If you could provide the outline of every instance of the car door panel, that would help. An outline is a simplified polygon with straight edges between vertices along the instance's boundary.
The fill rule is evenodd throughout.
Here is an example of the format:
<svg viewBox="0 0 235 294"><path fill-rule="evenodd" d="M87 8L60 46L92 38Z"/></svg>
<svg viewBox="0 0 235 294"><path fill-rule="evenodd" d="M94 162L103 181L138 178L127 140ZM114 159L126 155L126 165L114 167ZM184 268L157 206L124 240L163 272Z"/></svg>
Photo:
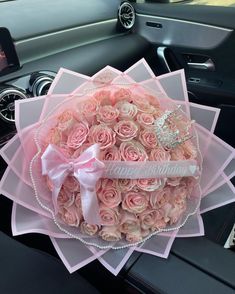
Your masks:
<svg viewBox="0 0 235 294"><path fill-rule="evenodd" d="M235 101L235 61L233 63L235 43L235 24L234 19L235 11L235 7L213 7L192 5L172 4L139 3L135 5L137 13L135 31L147 39L153 44L156 55L152 62L158 74L165 73L168 69L172 71L182 68L185 70L187 86L190 100L194 102L218 107L222 108L216 133L230 144L235 146L234 132L230 129L231 121L231 111L235 115L234 109ZM166 52L163 54L163 48Z"/></svg>
<svg viewBox="0 0 235 294"><path fill-rule="evenodd" d="M232 62L235 43L234 21L231 17L235 12L234 8L226 8L219 10L218 7L209 8L205 6L194 7L187 5L176 5L136 4L137 16L137 20L136 31L153 43L156 49L160 46L167 46L173 53L178 62L179 67L184 68L186 73L189 91L193 93L192 99L198 97L200 103L206 99L205 103L213 105L218 105L219 103L234 104L235 88L234 80L235 78L235 63ZM210 60L215 66L211 68L191 66L193 63L204 64ZM159 27L152 27L147 25L148 22L158 23ZM213 17L213 21L209 20ZM173 70L178 68L171 68Z"/></svg>

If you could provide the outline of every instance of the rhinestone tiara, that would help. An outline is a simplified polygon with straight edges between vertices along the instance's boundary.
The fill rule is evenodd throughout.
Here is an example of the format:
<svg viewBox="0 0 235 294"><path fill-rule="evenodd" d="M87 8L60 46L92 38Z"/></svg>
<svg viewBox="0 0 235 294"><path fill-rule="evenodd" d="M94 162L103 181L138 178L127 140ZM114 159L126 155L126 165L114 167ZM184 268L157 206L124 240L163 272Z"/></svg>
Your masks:
<svg viewBox="0 0 235 294"><path fill-rule="evenodd" d="M166 110L162 116L156 119L154 125L156 133L157 138L162 147L168 150L176 148L179 145L192 138L193 137L190 133L189 130L191 126L194 121L190 121L186 124L182 130L179 129L177 125L177 121L179 123L183 118L183 113L181 109L181 106L179 106L174 110Z"/></svg>

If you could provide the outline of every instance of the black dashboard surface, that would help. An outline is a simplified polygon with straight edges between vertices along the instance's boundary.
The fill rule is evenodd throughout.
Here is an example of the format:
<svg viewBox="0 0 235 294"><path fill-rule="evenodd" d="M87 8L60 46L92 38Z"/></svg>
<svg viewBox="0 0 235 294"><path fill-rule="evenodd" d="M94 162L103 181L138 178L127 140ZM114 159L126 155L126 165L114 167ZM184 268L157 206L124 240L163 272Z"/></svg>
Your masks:
<svg viewBox="0 0 235 294"><path fill-rule="evenodd" d="M76 26L85 25L96 22L103 21L117 17L117 10L121 0L109 0L108 3L104 0L88 0L84 1L70 0L23 0L13 1L0 3L1 16L0 21L0 26L6 27L11 31L12 37L16 40L22 40L24 39L42 35L51 32L56 32L68 28L72 28Z"/></svg>

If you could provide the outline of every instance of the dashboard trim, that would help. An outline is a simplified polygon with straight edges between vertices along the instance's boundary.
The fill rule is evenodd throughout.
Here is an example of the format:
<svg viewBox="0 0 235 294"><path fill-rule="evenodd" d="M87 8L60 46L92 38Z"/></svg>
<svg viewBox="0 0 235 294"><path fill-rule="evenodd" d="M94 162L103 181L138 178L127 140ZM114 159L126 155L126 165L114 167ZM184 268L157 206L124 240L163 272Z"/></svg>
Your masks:
<svg viewBox="0 0 235 294"><path fill-rule="evenodd" d="M211 49L216 47L220 45L233 31L232 29L211 25L189 21L172 18L136 13L136 24L135 28L136 32L143 36L149 41L153 43L158 43L167 46L178 46L187 48L202 49ZM156 27L151 27L146 25L146 22L154 22L162 24Z"/></svg>
<svg viewBox="0 0 235 294"><path fill-rule="evenodd" d="M20 40L15 42L15 46L19 57L20 63L23 64L28 62L67 50L99 41L111 38L111 37L119 35L123 35L123 33L117 33L117 18L111 19L88 24L74 27L53 32Z"/></svg>

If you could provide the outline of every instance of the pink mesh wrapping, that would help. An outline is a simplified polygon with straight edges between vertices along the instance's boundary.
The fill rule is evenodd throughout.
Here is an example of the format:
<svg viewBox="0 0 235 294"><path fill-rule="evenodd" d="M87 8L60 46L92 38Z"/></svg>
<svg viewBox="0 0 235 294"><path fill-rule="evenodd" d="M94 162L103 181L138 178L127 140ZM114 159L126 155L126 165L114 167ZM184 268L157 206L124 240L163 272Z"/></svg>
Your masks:
<svg viewBox="0 0 235 294"><path fill-rule="evenodd" d="M136 63L125 71L126 74L130 77L136 82L140 82L145 81L154 77L155 76L153 72L145 60L146 59L142 59Z"/></svg>
<svg viewBox="0 0 235 294"><path fill-rule="evenodd" d="M235 201L235 189L233 185L229 180L228 182L227 182L221 186L216 190L210 193L203 198L202 199L200 208L200 212L203 213L222 206L233 202Z"/></svg>
<svg viewBox="0 0 235 294"><path fill-rule="evenodd" d="M164 235L165 234L160 234L153 237L152 238L152 239L147 241L140 246L135 249L137 251L154 255L159 257L166 258L167 258L170 252L171 247L177 234L178 230L176 230L172 232L172 233Z"/></svg>
<svg viewBox="0 0 235 294"><path fill-rule="evenodd" d="M106 252L100 257L98 259L102 265L106 267L109 271L115 275L117 275L123 267L135 249L134 245L133 247L129 248L116 250L110 251L110 250Z"/></svg>
<svg viewBox="0 0 235 294"><path fill-rule="evenodd" d="M157 78L168 97L169 97L174 100L176 100L188 102L188 98L186 85L184 71L182 70L178 70L180 71L177 71L162 75L158 77Z"/></svg>
<svg viewBox="0 0 235 294"><path fill-rule="evenodd" d="M0 151L0 154L4 160L5 160L7 164L11 161L13 157L19 148L21 148L21 142L19 137L17 133L16 135L9 140L3 147Z"/></svg>
<svg viewBox="0 0 235 294"><path fill-rule="evenodd" d="M70 273L71 273L79 269L89 263L98 258L103 254L106 252L102 250L101 249L98 253L97 251L93 253L89 248L82 243L74 239L64 239L52 238L51 236L51 240L58 254L66 267Z"/></svg>
<svg viewBox="0 0 235 294"><path fill-rule="evenodd" d="M206 190L205 195L207 195L212 192L219 188L221 186L225 183L230 181L235 175L235 161L233 158L231 161L220 175L212 182L210 187Z"/></svg>
<svg viewBox="0 0 235 294"><path fill-rule="evenodd" d="M57 75L49 91L47 96L19 101L16 104L16 125L18 134L9 141L0 152L0 154L9 165L0 183L0 192L14 201L12 216L12 229L14 235L36 232L49 235L56 250L68 270L72 272L84 266L96 258L109 270L116 276L134 250L151 254L166 258L169 253L175 237L192 237L204 235L204 227L199 213L195 214L196 208L200 205L200 213L205 212L215 208L235 201L235 190L230 180L235 174L234 149L213 135L219 113L218 109L188 102L187 91L184 74L182 70L164 75L156 78L144 58L123 73L109 66L100 71L91 78L62 68ZM155 94L166 107L171 107L169 97L182 106L187 115L196 121L195 128L198 135L198 141L203 159L201 180L202 198L200 203L200 187L196 186L185 216L176 224L173 231L160 233L152 237L142 244L128 248L113 250L101 250L95 247L85 245L79 240L70 238L64 231L68 229L64 224L60 228L56 226L49 212L41 207L35 197L29 172L30 160L37 150L34 142L30 139L38 123L45 119L52 109L67 98L78 95L92 93L98 88L102 89L104 84L115 85L119 87L127 87L132 86L141 91L140 84L151 93ZM45 182L40 180L40 170L37 166L36 170L40 183L40 199L45 206L50 206L50 196L45 190ZM96 238L88 236L81 241L89 243L97 242ZM77 234L76 230L70 227L70 233ZM124 243L120 242L118 246L123 247ZM101 242L100 246L106 244Z"/></svg>
<svg viewBox="0 0 235 294"><path fill-rule="evenodd" d="M56 225L54 223L52 219L44 217L44 218L39 214L20 205L16 204L16 202L13 203L12 216L12 223L11 221L13 237L14 236L30 233L38 233L48 235L52 237L59 238L69 238L68 235L67 235L60 231Z"/></svg>
<svg viewBox="0 0 235 294"><path fill-rule="evenodd" d="M44 216L50 217L50 214L41 207L37 201L34 195L34 191L31 187L26 184L8 167L5 172L0 183L0 193L4 195L13 201L23 206Z"/></svg>
<svg viewBox="0 0 235 294"><path fill-rule="evenodd" d="M89 77L72 71L62 68L61 68L53 81L53 82L48 92L48 95L55 94L69 94L85 82L89 80L90 79Z"/></svg>
<svg viewBox="0 0 235 294"><path fill-rule="evenodd" d="M198 213L196 214L195 214L191 217L188 220L184 226L180 228L177 234L177 237L194 237L203 236L205 232L204 233L204 228L202 219L199 213Z"/></svg>
<svg viewBox="0 0 235 294"><path fill-rule="evenodd" d="M41 96L43 97L36 97L32 99L18 100L16 101L15 106L15 121L16 127L18 134L25 128L30 126L35 123L38 122L41 114L41 111L43 107L45 99L45 97Z"/></svg>
<svg viewBox="0 0 235 294"><path fill-rule="evenodd" d="M233 178L235 175L235 155L234 153L234 157L224 170L225 175L230 178Z"/></svg>

